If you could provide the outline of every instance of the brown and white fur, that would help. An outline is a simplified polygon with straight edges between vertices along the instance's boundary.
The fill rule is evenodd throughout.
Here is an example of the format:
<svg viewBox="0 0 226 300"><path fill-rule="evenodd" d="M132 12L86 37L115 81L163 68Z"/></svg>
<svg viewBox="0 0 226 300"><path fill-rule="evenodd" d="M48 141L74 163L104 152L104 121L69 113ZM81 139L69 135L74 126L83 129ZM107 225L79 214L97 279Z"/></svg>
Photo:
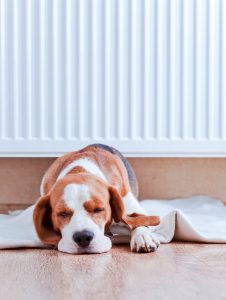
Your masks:
<svg viewBox="0 0 226 300"><path fill-rule="evenodd" d="M44 175L41 186L41 196L35 206L33 217L35 228L39 238L44 244L49 245L57 246L60 251L74 254L83 253L101 253L109 251L112 246L111 239L105 235L111 225L114 221L131 229L131 239L130 243L132 251L141 252L148 252L155 251L159 245L159 241L153 238L151 227L159 224L159 216L147 216L145 212L141 207L137 199L138 193L138 188L135 175L127 160L114 148L99 144L93 144L79 151L67 154L57 159L50 167Z"/></svg>

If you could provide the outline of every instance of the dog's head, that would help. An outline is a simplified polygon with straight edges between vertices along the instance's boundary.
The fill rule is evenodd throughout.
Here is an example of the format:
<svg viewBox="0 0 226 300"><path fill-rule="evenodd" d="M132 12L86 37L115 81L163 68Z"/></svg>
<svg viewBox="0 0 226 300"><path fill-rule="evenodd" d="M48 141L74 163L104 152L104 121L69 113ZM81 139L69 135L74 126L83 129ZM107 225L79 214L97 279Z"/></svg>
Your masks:
<svg viewBox="0 0 226 300"><path fill-rule="evenodd" d="M112 244L110 239L104 235L106 229L114 218L116 222L120 221L127 224L131 229L141 225L150 225L151 217L141 216L125 216L124 209L121 198L116 189L108 185L103 181L97 177L89 174L82 174L68 175L56 182L49 194L40 198L35 206L33 218L36 231L40 239L44 244L57 246L60 251L76 254L77 253L101 253L110 250Z"/></svg>

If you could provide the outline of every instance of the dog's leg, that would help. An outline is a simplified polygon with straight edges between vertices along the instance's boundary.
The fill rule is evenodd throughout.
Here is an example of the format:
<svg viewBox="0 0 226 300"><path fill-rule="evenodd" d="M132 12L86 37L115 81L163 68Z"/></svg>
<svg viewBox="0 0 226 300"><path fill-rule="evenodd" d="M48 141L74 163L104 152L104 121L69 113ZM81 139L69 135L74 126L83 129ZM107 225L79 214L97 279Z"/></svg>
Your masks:
<svg viewBox="0 0 226 300"><path fill-rule="evenodd" d="M131 237L130 246L132 251L139 252L139 253L146 252L153 252L159 247L160 243L156 235L154 234L152 226L144 227L146 226L141 226L132 230ZM128 215L134 213L146 215L147 214L144 210L140 205L139 202L131 192L129 192L126 196L122 198L124 206L125 212Z"/></svg>

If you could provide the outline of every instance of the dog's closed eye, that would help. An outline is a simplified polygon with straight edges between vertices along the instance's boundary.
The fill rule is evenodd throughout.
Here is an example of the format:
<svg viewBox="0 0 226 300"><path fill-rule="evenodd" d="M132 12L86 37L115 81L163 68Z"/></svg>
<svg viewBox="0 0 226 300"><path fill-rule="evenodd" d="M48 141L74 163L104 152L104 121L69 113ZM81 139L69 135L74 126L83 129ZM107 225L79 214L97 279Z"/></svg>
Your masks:
<svg viewBox="0 0 226 300"><path fill-rule="evenodd" d="M57 213L57 216L61 218L67 218L71 216L71 213L69 212L64 211Z"/></svg>
<svg viewBox="0 0 226 300"><path fill-rule="evenodd" d="M93 209L94 214L95 213L99 213L105 210L104 209L103 207L97 207Z"/></svg>

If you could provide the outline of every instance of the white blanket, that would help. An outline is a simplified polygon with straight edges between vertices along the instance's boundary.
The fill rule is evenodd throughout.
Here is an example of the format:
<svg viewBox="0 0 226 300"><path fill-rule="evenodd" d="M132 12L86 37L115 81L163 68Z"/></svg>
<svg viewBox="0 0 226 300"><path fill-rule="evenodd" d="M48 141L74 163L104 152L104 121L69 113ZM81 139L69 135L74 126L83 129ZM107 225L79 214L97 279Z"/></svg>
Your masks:
<svg viewBox="0 0 226 300"><path fill-rule="evenodd" d="M191 198L171 200L144 200L140 202L143 208L151 215L160 215L161 219L161 223L159 226L153 227L153 232L158 236L161 243L168 243L174 239L181 241L215 243L226 243L226 206L220 201L204 196L196 196ZM0 215L0 249L8 248L27 247L43 247L36 234L32 220L32 216L34 205L17 214L9 215ZM115 226L112 231L115 235L115 242L128 242L130 233L129 231Z"/></svg>

